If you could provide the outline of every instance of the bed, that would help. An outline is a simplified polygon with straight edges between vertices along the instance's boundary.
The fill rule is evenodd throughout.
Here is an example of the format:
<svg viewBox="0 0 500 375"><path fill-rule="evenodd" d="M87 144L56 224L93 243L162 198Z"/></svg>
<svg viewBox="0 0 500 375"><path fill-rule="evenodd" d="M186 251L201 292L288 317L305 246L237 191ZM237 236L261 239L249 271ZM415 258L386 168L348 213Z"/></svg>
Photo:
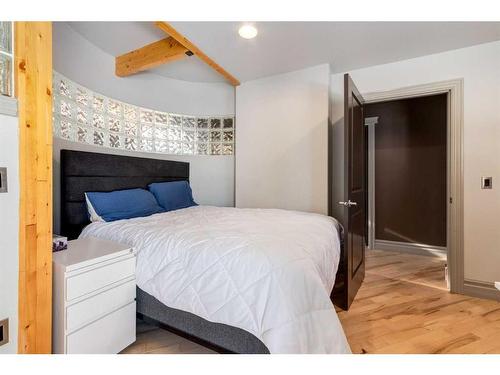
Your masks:
<svg viewBox="0 0 500 375"><path fill-rule="evenodd" d="M143 187L153 182L189 180L189 163L63 150L61 154L62 212L62 231L70 238L91 236L134 245L137 252L137 312L146 320L155 322L168 329L221 352L240 353L349 353L350 349L330 298L340 257L340 242L337 224L334 219L321 215L281 210L259 209L245 209L199 206L157 214L147 217L103 223L89 223L83 193L90 191L107 191Z"/></svg>

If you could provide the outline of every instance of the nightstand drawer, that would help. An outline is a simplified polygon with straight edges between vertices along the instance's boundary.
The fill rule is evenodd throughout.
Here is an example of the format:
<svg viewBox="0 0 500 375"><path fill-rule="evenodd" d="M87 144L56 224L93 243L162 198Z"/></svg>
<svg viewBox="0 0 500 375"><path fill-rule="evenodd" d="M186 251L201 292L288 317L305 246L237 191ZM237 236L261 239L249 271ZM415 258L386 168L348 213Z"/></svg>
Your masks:
<svg viewBox="0 0 500 375"><path fill-rule="evenodd" d="M67 307L66 318L66 328L67 332L73 331L91 322L96 319L105 315L113 311L134 301L136 296L136 284L135 279L133 279L99 294Z"/></svg>
<svg viewBox="0 0 500 375"><path fill-rule="evenodd" d="M135 341L135 324L136 304L134 302L126 306L79 330L67 336L67 345L66 349L68 354L111 354L119 352Z"/></svg>
<svg viewBox="0 0 500 375"><path fill-rule="evenodd" d="M136 260L134 256L119 261L96 268L87 271L68 278L66 282L66 300L70 301L75 298L82 296L131 276L135 275Z"/></svg>

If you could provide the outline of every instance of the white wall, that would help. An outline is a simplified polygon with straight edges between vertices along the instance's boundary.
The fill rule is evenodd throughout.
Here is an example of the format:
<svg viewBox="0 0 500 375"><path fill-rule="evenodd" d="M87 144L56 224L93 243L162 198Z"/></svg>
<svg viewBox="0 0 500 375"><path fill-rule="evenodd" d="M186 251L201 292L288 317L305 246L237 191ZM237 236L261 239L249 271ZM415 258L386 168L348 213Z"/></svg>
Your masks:
<svg viewBox="0 0 500 375"><path fill-rule="evenodd" d="M231 85L224 83L203 83L184 81L172 79L149 72L143 72L127 77L116 77L115 72L115 58L97 47L84 38L65 23L53 22L53 66L56 71L72 80L97 92L124 102L161 111L203 116L208 115L234 115L234 89Z"/></svg>
<svg viewBox="0 0 500 375"><path fill-rule="evenodd" d="M500 41L457 50L393 63L356 70L349 72L361 93L390 90L403 87L459 78L464 78L464 200L465 278L479 281L492 282L500 279L500 91ZM481 190L480 185L481 176L493 176L493 190ZM332 75L332 82L339 82L343 73ZM342 92L332 92L332 97L341 96ZM332 88L340 86L334 84Z"/></svg>
<svg viewBox="0 0 500 375"><path fill-rule="evenodd" d="M281 208L323 213L327 214L327 154L329 66L326 64L302 70L247 82L237 88L236 103L237 130L236 135L236 207Z"/></svg>
<svg viewBox="0 0 500 375"><path fill-rule="evenodd" d="M161 111L203 116L234 115L234 87L225 83L197 83L171 79L149 72L145 72L125 78L115 76L115 58L101 50L84 38L65 23L55 22L53 29L53 61L54 69L71 80L101 94L132 104ZM118 151L105 148L81 144L54 138L54 231L58 233L60 225L59 149L70 149L94 152L109 153L172 160L186 161L190 163L191 181L195 198L199 204L234 206L234 156L177 156L161 154Z"/></svg>
<svg viewBox="0 0 500 375"><path fill-rule="evenodd" d="M0 113L0 167L8 167L8 193L0 193L0 321L9 317L9 343L0 347L0 353L17 353L18 301L18 238L19 216L19 194L18 141L18 118Z"/></svg>

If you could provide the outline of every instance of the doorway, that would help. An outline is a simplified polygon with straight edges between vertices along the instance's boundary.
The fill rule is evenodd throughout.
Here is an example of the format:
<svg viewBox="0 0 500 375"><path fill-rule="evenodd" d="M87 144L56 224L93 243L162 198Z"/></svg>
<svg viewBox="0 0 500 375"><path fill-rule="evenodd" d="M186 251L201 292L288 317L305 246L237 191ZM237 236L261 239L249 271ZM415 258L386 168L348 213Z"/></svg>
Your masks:
<svg viewBox="0 0 500 375"><path fill-rule="evenodd" d="M377 197L376 160L373 156L367 160L368 185L368 212L367 229L369 250L379 246L386 250L396 250L402 247L408 252L445 257L447 260L450 292L463 293L464 278L463 273L463 191L462 138L463 84L462 80L453 80L403 88L389 91L364 94L366 106L365 118L368 153L376 154L376 138L375 133L378 125L382 137L378 145L380 160L395 168L382 168L382 174L379 179L379 194L381 188L388 189ZM382 113L378 116L372 111L377 110L389 111L390 107L397 112L389 122L385 121L387 130L403 120L412 123L407 117L414 117L416 123L434 120L441 123L440 129L424 127L412 129L407 124L401 129L393 129L393 133L384 137ZM416 152L400 150L389 150L392 138L396 138L395 148L415 148ZM376 213L377 198L379 207L385 203L393 208L391 215L391 209ZM410 204L394 194L401 190L406 199L414 197L414 201ZM397 171L401 172L401 164L407 167L399 177ZM425 106L436 107L430 113ZM422 132L426 128L428 133Z"/></svg>
<svg viewBox="0 0 500 375"><path fill-rule="evenodd" d="M447 109L448 93L432 95L378 102L365 105L365 114L368 137L368 168L370 199L368 236L369 250L367 261L385 269L385 264L399 263L397 277L415 279L424 284L446 290L447 224ZM402 256L409 252L414 256Z"/></svg>
<svg viewBox="0 0 500 375"><path fill-rule="evenodd" d="M368 118L368 135L369 139L368 154L368 174L371 178L370 190L371 194L369 238L370 248L385 250L396 249L423 255L434 255L446 258L447 246L447 108L448 93L378 102L365 105L365 118Z"/></svg>

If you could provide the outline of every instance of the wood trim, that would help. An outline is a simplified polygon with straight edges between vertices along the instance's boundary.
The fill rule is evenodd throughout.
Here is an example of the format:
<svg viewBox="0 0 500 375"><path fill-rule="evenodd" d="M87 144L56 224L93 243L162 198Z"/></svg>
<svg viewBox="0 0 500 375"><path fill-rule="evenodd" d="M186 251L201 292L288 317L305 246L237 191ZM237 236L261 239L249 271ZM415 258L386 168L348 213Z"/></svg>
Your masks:
<svg viewBox="0 0 500 375"><path fill-rule="evenodd" d="M52 22L15 22L15 60L16 94L19 106L19 124L20 152L19 158L20 178L19 298L19 315L18 348L19 353L51 353L52 309Z"/></svg>
<svg viewBox="0 0 500 375"><path fill-rule="evenodd" d="M204 62L216 71L221 75L229 82L234 86L240 85L240 82L233 76L208 56L189 40L185 36L180 33L173 27L169 23L161 21L156 21L155 25L170 36L176 40Z"/></svg>
<svg viewBox="0 0 500 375"><path fill-rule="evenodd" d="M368 210L367 214L368 220L368 234L367 232L368 240L368 249L375 249L375 157L374 159L375 151L375 128L376 124L367 124L365 119L365 126L368 126L367 133L367 157L368 169L367 173L368 181L368 189L367 196L368 202L367 206Z"/></svg>
<svg viewBox="0 0 500 375"><path fill-rule="evenodd" d="M496 288L494 283L480 281L469 279L464 279L464 293L471 296L479 298L491 299L495 300L500 301L500 291Z"/></svg>
<svg viewBox="0 0 500 375"><path fill-rule="evenodd" d="M450 278L450 292L464 294L464 217L463 178L464 174L463 167L463 78L400 88L393 90L368 93L363 94L366 103L370 103L446 93L448 93L448 164L449 168L448 185L448 200L453 202L448 207L447 215L448 219L448 233L447 237L448 249L447 260Z"/></svg>
<svg viewBox="0 0 500 375"><path fill-rule="evenodd" d="M168 37L127 53L119 56L115 58L115 72L117 76L123 77L131 75L169 62L178 60L186 57L186 53L189 53L188 49L171 37Z"/></svg>
<svg viewBox="0 0 500 375"><path fill-rule="evenodd" d="M385 240L375 239L373 244L373 249L378 250L391 251L395 251L421 255L442 257L446 257L447 253L446 247L434 246L419 244Z"/></svg>

